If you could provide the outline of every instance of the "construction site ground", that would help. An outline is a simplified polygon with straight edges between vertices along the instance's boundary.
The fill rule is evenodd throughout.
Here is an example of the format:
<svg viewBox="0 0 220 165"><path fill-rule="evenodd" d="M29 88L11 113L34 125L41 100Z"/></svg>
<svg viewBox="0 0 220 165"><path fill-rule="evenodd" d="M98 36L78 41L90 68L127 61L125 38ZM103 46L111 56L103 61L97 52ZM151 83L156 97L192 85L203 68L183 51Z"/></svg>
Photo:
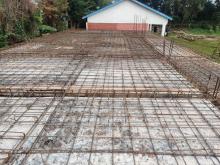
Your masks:
<svg viewBox="0 0 220 165"><path fill-rule="evenodd" d="M35 39L30 42L0 52L0 163L17 165L24 164L37 165L41 164L104 165L173 165L177 164L182 165L220 165L220 110L211 102L218 99L220 84L218 65L210 62L188 50L177 46L155 35L146 33L118 32L94 32L70 30Z"/></svg>

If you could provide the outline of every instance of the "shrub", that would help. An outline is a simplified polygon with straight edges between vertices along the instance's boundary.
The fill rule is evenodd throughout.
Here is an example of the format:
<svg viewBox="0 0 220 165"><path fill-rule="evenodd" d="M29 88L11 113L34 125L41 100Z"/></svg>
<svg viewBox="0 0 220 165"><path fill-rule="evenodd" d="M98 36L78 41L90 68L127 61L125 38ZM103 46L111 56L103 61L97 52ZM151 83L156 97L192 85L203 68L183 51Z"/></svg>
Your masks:
<svg viewBox="0 0 220 165"><path fill-rule="evenodd" d="M29 24L32 26L31 30L28 31L32 33L28 35L30 36L33 37L35 37L40 36L40 28L43 24L43 11L41 10L36 10L33 14L32 16L33 18L32 22Z"/></svg>
<svg viewBox="0 0 220 165"><path fill-rule="evenodd" d="M213 25L213 29L215 32L219 32L220 30L220 26L216 25Z"/></svg>
<svg viewBox="0 0 220 165"><path fill-rule="evenodd" d="M5 47L7 44L7 37L5 35L1 34L0 35L0 48Z"/></svg>
<svg viewBox="0 0 220 165"><path fill-rule="evenodd" d="M16 22L14 29L15 30L11 33L10 34L13 39L14 36L17 40L17 42L15 43L25 41L27 37L25 30L25 25L24 27L25 23L25 20L20 20Z"/></svg>
<svg viewBox="0 0 220 165"><path fill-rule="evenodd" d="M212 30L213 27L211 27L213 26L207 23L202 23L201 26L202 29Z"/></svg>
<svg viewBox="0 0 220 165"><path fill-rule="evenodd" d="M41 25L39 29L41 34L50 33L57 32L57 29L53 27L45 25Z"/></svg>
<svg viewBox="0 0 220 165"><path fill-rule="evenodd" d="M9 45L16 43L19 43L25 41L24 37L21 35L20 35L13 33L8 33L7 36L7 40Z"/></svg>
<svg viewBox="0 0 220 165"><path fill-rule="evenodd" d="M68 22L66 21L60 21L56 24L58 25L56 26L58 31L62 31L67 29L68 27Z"/></svg>
<svg viewBox="0 0 220 165"><path fill-rule="evenodd" d="M33 16L35 21L38 25L42 25L43 23L43 16L44 14L42 10L39 10L35 11Z"/></svg>
<svg viewBox="0 0 220 165"><path fill-rule="evenodd" d="M201 22L195 23L189 25L189 28L196 29L196 28L199 29L203 29L211 31L213 30L213 27L211 23L210 22L206 22L205 21Z"/></svg>

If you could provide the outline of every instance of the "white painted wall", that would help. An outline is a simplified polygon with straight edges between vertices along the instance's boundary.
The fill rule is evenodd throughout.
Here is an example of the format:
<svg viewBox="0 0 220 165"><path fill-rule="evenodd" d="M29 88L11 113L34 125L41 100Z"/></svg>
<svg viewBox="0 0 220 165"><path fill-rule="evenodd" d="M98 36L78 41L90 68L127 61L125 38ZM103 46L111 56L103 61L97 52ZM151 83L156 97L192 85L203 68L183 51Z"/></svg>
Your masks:
<svg viewBox="0 0 220 165"><path fill-rule="evenodd" d="M137 22L137 16L139 20L138 22L142 24L144 19L148 24L156 24L161 25L163 26L162 35L166 34L165 33L165 28L169 20L153 12L148 10L143 7L138 5L133 2L126 0L115 6L96 14L88 18L88 23L133 23Z"/></svg>

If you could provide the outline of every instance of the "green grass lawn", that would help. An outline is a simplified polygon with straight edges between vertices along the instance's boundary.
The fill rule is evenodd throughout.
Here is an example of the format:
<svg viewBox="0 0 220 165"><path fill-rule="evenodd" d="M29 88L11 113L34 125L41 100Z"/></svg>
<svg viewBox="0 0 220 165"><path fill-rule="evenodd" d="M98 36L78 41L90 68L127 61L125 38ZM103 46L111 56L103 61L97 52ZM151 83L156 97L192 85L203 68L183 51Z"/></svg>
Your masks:
<svg viewBox="0 0 220 165"><path fill-rule="evenodd" d="M197 53L209 58L219 63L220 63L220 57L216 57L215 55L213 58L213 53L215 49L218 45L220 42L220 40L203 40L189 41L181 38L177 38L176 35L172 34L169 34L171 35L167 38L174 40L176 44L186 47L191 49Z"/></svg>
<svg viewBox="0 0 220 165"><path fill-rule="evenodd" d="M216 31L206 29L198 28L191 28L187 29L184 29L185 32L196 35L211 35L220 36L220 29Z"/></svg>

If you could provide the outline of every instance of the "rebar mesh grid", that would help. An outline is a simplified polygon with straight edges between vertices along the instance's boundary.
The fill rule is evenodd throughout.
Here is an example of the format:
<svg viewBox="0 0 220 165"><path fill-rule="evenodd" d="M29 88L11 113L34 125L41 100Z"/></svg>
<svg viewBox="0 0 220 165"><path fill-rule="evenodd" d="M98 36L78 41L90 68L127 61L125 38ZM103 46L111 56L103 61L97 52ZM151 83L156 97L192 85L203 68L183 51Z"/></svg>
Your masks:
<svg viewBox="0 0 220 165"><path fill-rule="evenodd" d="M172 65L180 72L187 76L189 80L195 84L201 90L211 96L215 99L218 99L219 95L220 87L220 65L205 58L197 54L191 50L177 45L172 41L167 40L152 34L147 34L145 38L147 42L151 44L154 48L156 50L165 56L171 64Z"/></svg>
<svg viewBox="0 0 220 165"><path fill-rule="evenodd" d="M220 122L220 112L212 103L204 99L202 94L184 77L174 69L175 65L166 58L159 52L152 48L152 43L146 42L146 38L136 33L120 32L80 32L69 31L37 39L27 44L0 52L0 95L9 97L0 97L0 163L17 164L102 164L133 164L137 165L156 164L220 164ZM188 70L195 72L194 66L183 66Z"/></svg>
<svg viewBox="0 0 220 165"><path fill-rule="evenodd" d="M106 96L116 96L121 97L125 95L132 97L136 96L137 90L140 97L197 97L201 97L200 92L193 87L188 81L171 67L167 62L163 60L159 54L150 47L150 45L143 41L143 38L128 33L89 33L84 32L74 34L68 37L64 35L67 39L54 40L49 47L47 42L40 43L45 47L39 46L41 44L32 43L16 48L3 51L0 66L0 95L5 96L53 96L54 93L62 95L63 91L68 96L78 96L78 91L81 90L81 96L88 96L89 91L94 81L99 81L96 85L96 90L101 90L103 85L107 88L101 93ZM81 41L77 44L73 44L72 49L65 49L66 41L74 40L70 43L74 43L78 40ZM76 49L79 51L84 50L88 54L75 54ZM109 80L104 83L103 80L106 78ZM57 46L63 53L58 52ZM82 36L80 38L74 38L78 36ZM25 49L28 48L29 52ZM83 46L85 43L86 47Z"/></svg>
<svg viewBox="0 0 220 165"><path fill-rule="evenodd" d="M137 98L125 98L71 97L63 98L0 98L2 113L1 126L0 153L7 155L10 163L27 164L27 162L37 163L42 162L46 163L51 162L57 163L61 161L65 164L71 163L71 159L85 160L88 164L98 160L112 164L117 164L117 161L123 161L123 155L135 164L140 164L141 160L150 157L155 164L162 164L166 162L166 157L172 158L175 164L184 164L189 157L191 161L200 162L205 160L211 164L218 164L220 153L220 141L219 137L220 131L220 112L210 102L203 99L159 99ZM59 158L59 154L64 156Z"/></svg>

